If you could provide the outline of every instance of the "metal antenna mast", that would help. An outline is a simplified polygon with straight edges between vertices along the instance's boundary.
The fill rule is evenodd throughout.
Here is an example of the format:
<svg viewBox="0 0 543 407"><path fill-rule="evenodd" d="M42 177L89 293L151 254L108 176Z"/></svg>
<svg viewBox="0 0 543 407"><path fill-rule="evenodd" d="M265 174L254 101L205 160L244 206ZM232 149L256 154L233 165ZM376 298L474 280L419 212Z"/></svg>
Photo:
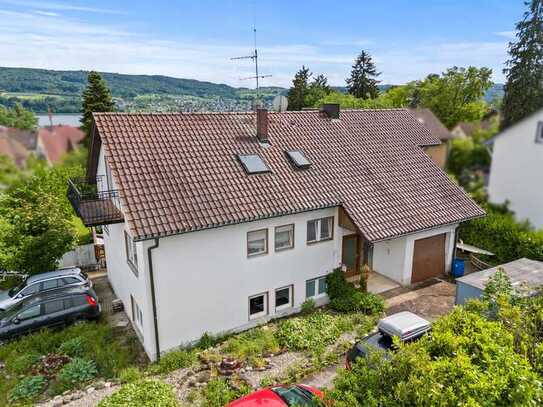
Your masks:
<svg viewBox="0 0 543 407"><path fill-rule="evenodd" d="M258 58L258 54L256 38L256 27L253 27L254 41L254 51L252 55L235 57L231 58L231 60L251 59L255 64L255 75L248 77L240 78L241 80L256 79L256 102L258 105L260 98L259 79L267 78L273 76L268 74L264 75L259 75Z"/></svg>

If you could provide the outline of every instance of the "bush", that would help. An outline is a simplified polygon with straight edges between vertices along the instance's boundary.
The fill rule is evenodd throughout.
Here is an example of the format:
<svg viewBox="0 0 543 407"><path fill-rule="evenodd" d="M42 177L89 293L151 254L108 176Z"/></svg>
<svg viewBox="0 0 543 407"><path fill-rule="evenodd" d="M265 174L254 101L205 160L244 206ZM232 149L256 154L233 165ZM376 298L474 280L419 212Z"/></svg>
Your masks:
<svg viewBox="0 0 543 407"><path fill-rule="evenodd" d="M380 297L370 293L366 293L356 289L354 285L346 280L341 269L335 269L333 272L327 275L327 292L330 299L330 307L336 311L345 313L359 311L369 314L378 313L382 312L384 308L384 302Z"/></svg>
<svg viewBox="0 0 543 407"><path fill-rule="evenodd" d="M343 330L340 324L341 320L338 318L322 312L316 312L305 317L296 317L287 319L280 322L276 334L275 334L280 344L290 350L298 351L322 349L325 346L334 343Z"/></svg>
<svg viewBox="0 0 543 407"><path fill-rule="evenodd" d="M97 376L97 372L96 365L94 361L87 360L80 358L74 358L71 362L65 365L60 371L58 378L60 382L64 384L68 387L73 387L77 385L88 381L92 379Z"/></svg>
<svg viewBox="0 0 543 407"><path fill-rule="evenodd" d="M279 343L271 329L263 327L251 330L229 338L224 344L223 348L224 352L233 357L238 359L245 360L251 357L258 357L265 356L271 353L277 353L280 349Z"/></svg>
<svg viewBox="0 0 543 407"><path fill-rule="evenodd" d="M301 313L304 314L309 314L315 311L316 307L316 304L314 299L312 298L308 298L302 303L301 308Z"/></svg>
<svg viewBox="0 0 543 407"><path fill-rule="evenodd" d="M10 393L8 399L11 403L18 402L29 402L42 392L47 382L45 377L41 376L31 376L23 379L18 382Z"/></svg>
<svg viewBox="0 0 543 407"><path fill-rule="evenodd" d="M248 393L249 389L246 385L241 387L240 389L233 389L226 380L221 378L222 379L214 379L208 382L202 392L203 397L203 401L202 405L205 407L222 407L234 400Z"/></svg>
<svg viewBox="0 0 543 407"><path fill-rule="evenodd" d="M119 380L123 383L130 383L135 382L141 379L142 379L142 373L138 367L129 367L120 371L119 376Z"/></svg>
<svg viewBox="0 0 543 407"><path fill-rule="evenodd" d="M165 407L178 407L179 405L171 386L159 381L148 380L136 382L123 385L119 390L101 401L98 405L100 407L116 407L127 406L152 407L156 406Z"/></svg>
<svg viewBox="0 0 543 407"><path fill-rule="evenodd" d="M152 373L158 373L165 374L173 371L178 369L185 368L192 366L196 360L197 355L195 350L187 349L180 349L171 351L163 355L158 362L154 364L149 368Z"/></svg>
<svg viewBox="0 0 543 407"><path fill-rule="evenodd" d="M59 353L67 355L71 357L79 357L83 355L83 339L80 337L74 337L62 343L59 349Z"/></svg>

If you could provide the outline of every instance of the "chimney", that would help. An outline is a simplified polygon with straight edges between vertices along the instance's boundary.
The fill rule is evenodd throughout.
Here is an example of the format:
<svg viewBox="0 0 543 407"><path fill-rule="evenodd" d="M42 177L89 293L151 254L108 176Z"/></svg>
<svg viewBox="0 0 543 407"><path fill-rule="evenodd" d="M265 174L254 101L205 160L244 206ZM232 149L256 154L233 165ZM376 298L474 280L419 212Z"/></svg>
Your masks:
<svg viewBox="0 0 543 407"><path fill-rule="evenodd" d="M330 103L328 104L323 104L321 107L320 111L325 113L330 119L339 119L340 117L340 105L338 104L334 104Z"/></svg>
<svg viewBox="0 0 543 407"><path fill-rule="evenodd" d="M268 143L268 113L267 109L263 108L257 108L257 137L259 141L264 143Z"/></svg>

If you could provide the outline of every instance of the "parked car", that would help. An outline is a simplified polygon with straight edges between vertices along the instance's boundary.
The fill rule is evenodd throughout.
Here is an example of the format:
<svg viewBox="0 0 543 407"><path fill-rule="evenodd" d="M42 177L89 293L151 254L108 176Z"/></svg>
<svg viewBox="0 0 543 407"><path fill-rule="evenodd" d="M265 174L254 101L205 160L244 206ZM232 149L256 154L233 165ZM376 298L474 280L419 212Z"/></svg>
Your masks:
<svg viewBox="0 0 543 407"><path fill-rule="evenodd" d="M421 337L431 329L431 323L423 318L409 311L405 311L391 315L380 320L377 327L378 331L367 336L353 346L347 353L345 364L347 369L351 368L352 363L360 357L367 357L371 351L380 350L384 351L382 357L389 358L389 352L396 350L393 338L397 337L403 342L415 341Z"/></svg>
<svg viewBox="0 0 543 407"><path fill-rule="evenodd" d="M79 268L65 268L57 270L38 274L28 277L23 283L4 292L0 292L0 311L9 309L12 306L33 295L48 291L66 287L80 286L83 288L92 288L92 283L86 274Z"/></svg>
<svg viewBox="0 0 543 407"><path fill-rule="evenodd" d="M323 398L323 393L317 389L310 386L302 385L292 385L288 386L278 386L259 390L241 398L228 404L227 407L258 407L262 406L271 407L283 407L287 406L312 407L318 405L313 401L315 397Z"/></svg>
<svg viewBox="0 0 543 407"><path fill-rule="evenodd" d="M95 319L99 317L101 310L96 294L92 288L72 287L61 290L55 290L35 295L0 313L0 340L6 340L34 331L44 328L64 327L78 320L87 319Z"/></svg>

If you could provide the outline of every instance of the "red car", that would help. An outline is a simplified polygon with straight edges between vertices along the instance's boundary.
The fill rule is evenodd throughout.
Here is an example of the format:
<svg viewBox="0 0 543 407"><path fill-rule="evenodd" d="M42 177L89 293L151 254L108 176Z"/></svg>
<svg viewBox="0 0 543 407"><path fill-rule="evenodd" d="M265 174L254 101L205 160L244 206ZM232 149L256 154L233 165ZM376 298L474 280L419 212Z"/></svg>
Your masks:
<svg viewBox="0 0 543 407"><path fill-rule="evenodd" d="M244 397L229 403L226 407L282 407L289 406L312 407L316 406L312 399L316 396L322 399L324 394L316 388L304 385L293 385L289 386L278 386L259 390Z"/></svg>

